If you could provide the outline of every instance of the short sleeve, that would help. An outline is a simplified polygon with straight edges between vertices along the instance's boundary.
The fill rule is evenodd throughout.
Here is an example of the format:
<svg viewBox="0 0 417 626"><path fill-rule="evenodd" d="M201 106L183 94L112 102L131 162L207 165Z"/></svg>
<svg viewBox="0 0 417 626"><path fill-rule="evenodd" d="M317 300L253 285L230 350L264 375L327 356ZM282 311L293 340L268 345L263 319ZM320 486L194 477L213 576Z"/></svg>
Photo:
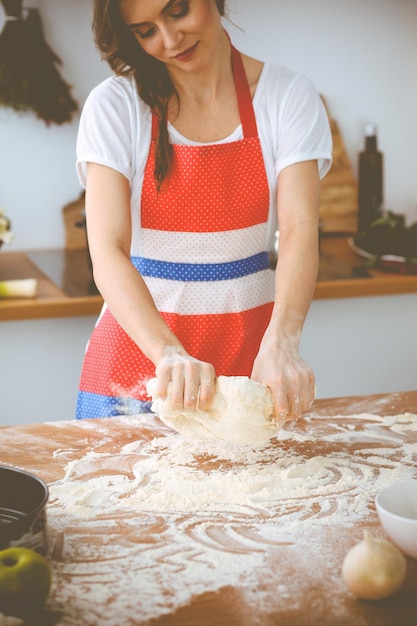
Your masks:
<svg viewBox="0 0 417 626"><path fill-rule="evenodd" d="M135 133L132 127L133 123L132 100L129 96L130 84L127 80L120 77L111 77L101 83L91 91L83 107L79 124L76 147L76 162L77 172L81 185L85 187L86 181L87 162L91 162L107 166L121 173L130 181L132 177L132 143Z"/></svg>
<svg viewBox="0 0 417 626"><path fill-rule="evenodd" d="M315 87L309 79L301 75L294 75L287 89L281 104L277 130L278 134L275 158L275 168L277 177L282 169L298 162L317 159L320 178L324 177L330 168L332 160L332 139L328 117L322 100Z"/></svg>

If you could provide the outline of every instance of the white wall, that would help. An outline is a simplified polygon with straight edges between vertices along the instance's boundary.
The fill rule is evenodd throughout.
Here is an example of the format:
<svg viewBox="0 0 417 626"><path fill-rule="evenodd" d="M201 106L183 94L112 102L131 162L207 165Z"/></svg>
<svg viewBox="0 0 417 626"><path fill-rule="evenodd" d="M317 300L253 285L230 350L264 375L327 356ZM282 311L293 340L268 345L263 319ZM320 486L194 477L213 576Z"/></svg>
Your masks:
<svg viewBox="0 0 417 626"><path fill-rule="evenodd" d="M55 124L48 127L31 113L19 114L10 109L0 108L0 204L12 221L14 237L10 250L22 250L34 248L64 247L64 228L61 211L63 206L77 198L81 190L75 171L75 145L79 112L72 122L60 126ZM38 7L43 24L45 40L64 63L59 68L62 77L73 87L72 94L81 106L92 87L109 74L109 69L100 59L92 41L91 30L91 3L87 0L28 0L24 6Z"/></svg>
<svg viewBox="0 0 417 626"><path fill-rule="evenodd" d="M370 121L376 123L379 129L379 145L385 156L385 206L401 213L406 213L411 221L417 221L417 187L416 164L417 127L417 0L289 0L232 0L232 20L244 29L243 33L236 32L233 38L237 46L253 55L288 67L309 76L326 99L332 116L337 120L355 171L357 167L357 154L363 145L363 126Z"/></svg>
<svg viewBox="0 0 417 626"><path fill-rule="evenodd" d="M278 63L308 75L327 99L331 113L339 123L352 163L356 170L357 153L362 147L362 129L367 120L375 122L379 128L379 144L385 155L385 194L387 207L408 215L410 221L417 221L417 178L415 171L417 136L417 0L261 0L229 0L230 19L243 30L230 27L235 44L243 50L260 58ZM62 246L65 239L61 211L64 205L78 196L80 189L73 165L78 116L70 125L48 127L30 114L18 115L13 111L0 108L0 206L6 209L13 222L15 239L10 249L21 249ZM91 37L91 2L87 0L27 0L25 6L39 6L46 40L63 61L61 74L73 87L73 94L82 105L89 90L110 72L100 60Z"/></svg>

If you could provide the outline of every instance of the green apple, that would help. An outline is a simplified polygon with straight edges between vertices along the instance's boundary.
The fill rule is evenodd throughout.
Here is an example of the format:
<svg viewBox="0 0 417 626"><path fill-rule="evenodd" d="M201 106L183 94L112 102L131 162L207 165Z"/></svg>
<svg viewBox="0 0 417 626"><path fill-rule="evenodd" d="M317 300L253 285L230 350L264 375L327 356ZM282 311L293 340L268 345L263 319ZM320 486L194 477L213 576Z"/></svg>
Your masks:
<svg viewBox="0 0 417 626"><path fill-rule="evenodd" d="M0 613L17 617L29 616L42 608L49 594L52 579L50 566L46 559L37 552L29 548L21 547L11 547L0 551Z"/></svg>

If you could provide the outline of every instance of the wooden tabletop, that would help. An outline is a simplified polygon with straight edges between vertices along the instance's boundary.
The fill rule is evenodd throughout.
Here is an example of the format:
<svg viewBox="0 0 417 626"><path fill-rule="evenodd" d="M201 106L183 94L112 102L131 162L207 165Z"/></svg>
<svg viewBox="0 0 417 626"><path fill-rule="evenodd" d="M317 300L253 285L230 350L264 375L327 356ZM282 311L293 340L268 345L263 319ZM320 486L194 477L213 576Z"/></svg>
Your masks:
<svg viewBox="0 0 417 626"><path fill-rule="evenodd" d="M417 293L417 275L399 275L375 270L369 271L364 267L365 261L350 248L347 238L342 236L325 236L321 242L320 272L313 299L339 298ZM61 288L47 277L27 256L31 253L1 251L0 256L0 280L23 278L37 278L39 282L39 292L36 298L26 298L0 299L0 321L34 319L53 317L67 317L99 314L103 301L99 295L86 295L71 297ZM87 282L91 280L86 255L81 253L79 261L70 265L64 269L68 274L65 278L71 281L75 275L77 280ZM60 251L50 250L51 256ZM67 251L61 250L64 257Z"/></svg>
<svg viewBox="0 0 417 626"><path fill-rule="evenodd" d="M417 478L417 391L373 396L318 400L308 416L288 426L264 448L236 447L220 442L188 442L150 415L0 427L0 462L24 469L44 479L51 488L47 511L50 560L54 579L42 626L131 626L383 626L415 626L417 622L417 561L407 557L407 578L402 588L391 598L376 602L358 601L346 588L341 577L342 560L349 549L362 539L364 530L385 538L373 501L379 489L406 478Z"/></svg>

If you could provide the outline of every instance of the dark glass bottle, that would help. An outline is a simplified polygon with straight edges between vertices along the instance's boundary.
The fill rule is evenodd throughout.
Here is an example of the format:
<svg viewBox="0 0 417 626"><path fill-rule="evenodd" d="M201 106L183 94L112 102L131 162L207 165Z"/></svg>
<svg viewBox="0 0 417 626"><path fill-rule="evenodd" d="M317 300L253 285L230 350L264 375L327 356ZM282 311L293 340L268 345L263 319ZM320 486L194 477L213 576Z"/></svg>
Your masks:
<svg viewBox="0 0 417 626"><path fill-rule="evenodd" d="M358 231L364 230L376 219L381 216L382 212L383 198L383 155L378 149L376 127L372 124L367 124L365 128L365 149L359 155L358 197Z"/></svg>

